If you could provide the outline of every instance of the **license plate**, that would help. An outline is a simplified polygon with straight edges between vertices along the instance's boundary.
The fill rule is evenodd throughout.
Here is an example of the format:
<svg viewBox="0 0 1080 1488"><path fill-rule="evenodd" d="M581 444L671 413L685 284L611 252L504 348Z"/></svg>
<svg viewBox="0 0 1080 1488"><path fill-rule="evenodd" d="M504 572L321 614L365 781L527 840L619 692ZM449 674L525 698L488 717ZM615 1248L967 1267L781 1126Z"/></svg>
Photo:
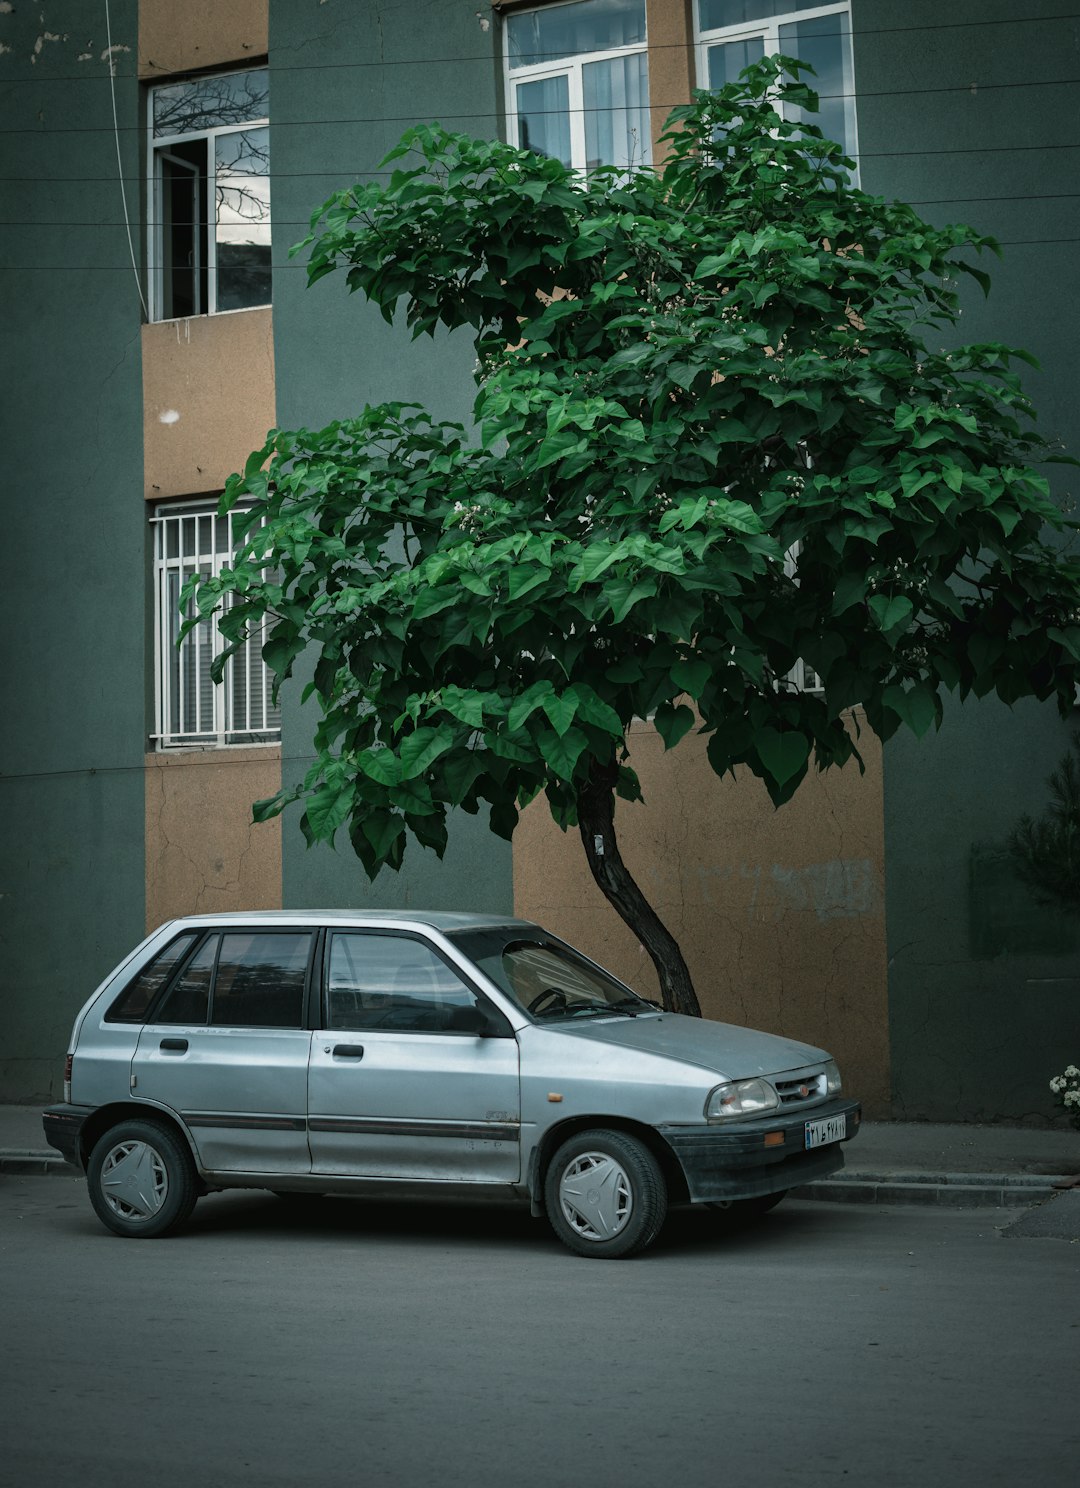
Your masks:
<svg viewBox="0 0 1080 1488"><path fill-rule="evenodd" d="M807 1150L846 1139L846 1116L838 1116L820 1120L805 1122L804 1146Z"/></svg>

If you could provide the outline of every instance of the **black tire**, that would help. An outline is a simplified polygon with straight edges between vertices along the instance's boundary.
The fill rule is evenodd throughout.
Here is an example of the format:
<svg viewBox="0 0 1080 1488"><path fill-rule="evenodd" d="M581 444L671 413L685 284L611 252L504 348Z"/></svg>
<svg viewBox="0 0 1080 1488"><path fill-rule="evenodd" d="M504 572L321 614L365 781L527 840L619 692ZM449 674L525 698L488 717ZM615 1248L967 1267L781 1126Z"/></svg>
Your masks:
<svg viewBox="0 0 1080 1488"><path fill-rule="evenodd" d="M124 1238L156 1238L175 1230L189 1218L198 1196L197 1176L191 1154L183 1140L161 1124L145 1120L127 1120L109 1129L94 1146L87 1169L87 1183L91 1203L103 1225Z"/></svg>
<svg viewBox="0 0 1080 1488"><path fill-rule="evenodd" d="M727 1221L733 1225L749 1223L761 1218L777 1206L787 1196L787 1189L767 1195L740 1200L708 1203L706 1207L724 1215Z"/></svg>
<svg viewBox="0 0 1080 1488"><path fill-rule="evenodd" d="M584 1131L563 1143L552 1158L545 1177L545 1203L549 1220L558 1238L578 1255L590 1258L625 1258L642 1252L657 1238L666 1216L668 1199L664 1177L657 1159L639 1139L619 1131L600 1129ZM592 1170L600 1181L594 1186L582 1183L582 1207L576 1208L571 1199L576 1180L586 1180Z"/></svg>

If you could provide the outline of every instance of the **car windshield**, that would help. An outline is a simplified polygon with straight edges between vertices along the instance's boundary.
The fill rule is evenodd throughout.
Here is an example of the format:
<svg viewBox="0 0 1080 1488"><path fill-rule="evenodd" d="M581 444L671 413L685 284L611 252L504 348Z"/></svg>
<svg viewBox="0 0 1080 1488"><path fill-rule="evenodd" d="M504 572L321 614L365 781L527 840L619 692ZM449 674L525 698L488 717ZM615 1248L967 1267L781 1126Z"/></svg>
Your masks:
<svg viewBox="0 0 1080 1488"><path fill-rule="evenodd" d="M654 1011L654 1006L636 995L629 988L567 946L538 929L532 935L516 927L451 932L448 938L523 1010L539 1020L550 1021L606 1016L633 1016Z"/></svg>

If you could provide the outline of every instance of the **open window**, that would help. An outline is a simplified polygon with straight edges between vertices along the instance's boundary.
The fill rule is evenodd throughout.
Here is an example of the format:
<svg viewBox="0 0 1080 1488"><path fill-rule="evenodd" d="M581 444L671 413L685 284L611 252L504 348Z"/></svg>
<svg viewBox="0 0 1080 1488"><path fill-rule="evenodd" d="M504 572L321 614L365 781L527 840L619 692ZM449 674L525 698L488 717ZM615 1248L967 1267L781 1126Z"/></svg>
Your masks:
<svg viewBox="0 0 1080 1488"><path fill-rule="evenodd" d="M151 268L151 318L158 321L263 306L271 302L271 233L269 155L269 71L264 68L209 76L156 86L150 93L150 189L149 260Z"/></svg>

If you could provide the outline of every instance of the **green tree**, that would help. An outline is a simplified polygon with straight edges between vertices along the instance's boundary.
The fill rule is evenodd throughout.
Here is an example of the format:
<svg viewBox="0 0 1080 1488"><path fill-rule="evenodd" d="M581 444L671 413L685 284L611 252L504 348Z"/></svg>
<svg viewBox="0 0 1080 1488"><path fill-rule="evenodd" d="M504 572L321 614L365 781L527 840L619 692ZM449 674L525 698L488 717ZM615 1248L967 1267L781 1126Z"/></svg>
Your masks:
<svg viewBox="0 0 1080 1488"><path fill-rule="evenodd" d="M681 952L621 862L615 831L615 799L641 795L626 744L632 718L650 716L668 748L696 729L718 774L749 766L780 806L809 772L857 757L853 707L883 740L903 723L920 735L942 719L940 691L1071 700L1080 648L1080 566L1042 542L1042 528L1066 525L1031 463L1043 454L1006 346L927 349L958 317L957 275L987 279L964 255L994 245L963 227L931 228L909 208L855 190L849 160L814 127L785 123L776 101L816 108L797 63L771 59L671 116L664 169L576 177L553 159L423 126L409 131L388 160L406 161L385 185L359 185L331 196L312 221L309 281L343 268L347 284L418 334L469 327L477 351L474 429L437 421L417 405L385 404L319 431L275 431L227 486L223 507L251 502L247 542L231 573L194 584L199 616L215 614L231 646L270 617L265 659L281 680L308 646L316 650L317 759L302 786L255 805L260 819L300 797L307 839L331 839L342 826L370 876L401 865L408 838L442 853L450 810L489 811L491 830L509 839L522 807L541 792L562 828L577 827L598 886L652 954L667 1007L699 1011ZM818 674L821 692L800 690L789 679L800 657Z"/></svg>
<svg viewBox="0 0 1080 1488"><path fill-rule="evenodd" d="M1070 752L1065 754L1047 780L1051 801L1046 810L1036 819L1027 814L1021 818L1010 835L1009 848L1019 876L1032 888L1040 902L1062 908L1075 914L1080 913L1080 733L1073 736Z"/></svg>

